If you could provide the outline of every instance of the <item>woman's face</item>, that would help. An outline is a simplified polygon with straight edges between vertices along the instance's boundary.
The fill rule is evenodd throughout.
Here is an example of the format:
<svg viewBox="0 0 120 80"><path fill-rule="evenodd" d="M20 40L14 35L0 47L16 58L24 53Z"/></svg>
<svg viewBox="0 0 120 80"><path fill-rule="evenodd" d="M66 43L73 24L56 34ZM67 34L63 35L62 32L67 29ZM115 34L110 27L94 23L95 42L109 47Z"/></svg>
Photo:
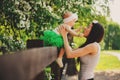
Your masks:
<svg viewBox="0 0 120 80"><path fill-rule="evenodd" d="M84 33L84 37L87 37L90 33L91 29L92 31L92 26L94 25L90 24L88 27L84 28L84 32L82 33Z"/></svg>

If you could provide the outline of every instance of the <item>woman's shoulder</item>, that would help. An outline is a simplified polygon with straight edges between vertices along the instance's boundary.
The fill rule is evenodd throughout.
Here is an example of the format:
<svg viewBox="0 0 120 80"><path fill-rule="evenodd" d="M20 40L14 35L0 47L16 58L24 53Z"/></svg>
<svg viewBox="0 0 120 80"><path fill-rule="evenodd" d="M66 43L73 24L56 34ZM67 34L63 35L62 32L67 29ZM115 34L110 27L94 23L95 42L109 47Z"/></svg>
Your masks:
<svg viewBox="0 0 120 80"><path fill-rule="evenodd" d="M87 45L94 46L99 46L99 43L98 42L94 42Z"/></svg>
<svg viewBox="0 0 120 80"><path fill-rule="evenodd" d="M98 52L98 51L100 47L99 43L95 42L88 44L87 46L92 50L93 54L97 52Z"/></svg>
<svg viewBox="0 0 120 80"><path fill-rule="evenodd" d="M100 47L100 44L98 42L94 42L93 45L97 47Z"/></svg>

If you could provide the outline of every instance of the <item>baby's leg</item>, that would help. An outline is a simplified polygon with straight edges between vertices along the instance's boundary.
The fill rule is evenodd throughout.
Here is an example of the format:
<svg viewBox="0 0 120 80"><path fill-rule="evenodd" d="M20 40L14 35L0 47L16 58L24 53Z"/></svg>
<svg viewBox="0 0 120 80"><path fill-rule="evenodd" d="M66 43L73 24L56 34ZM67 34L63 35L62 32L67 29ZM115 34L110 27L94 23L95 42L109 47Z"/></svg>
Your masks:
<svg viewBox="0 0 120 80"><path fill-rule="evenodd" d="M59 67L61 67L62 69L63 65L62 58L64 54L65 50L64 52L64 48L61 48L60 52L56 61L58 63Z"/></svg>
<svg viewBox="0 0 120 80"><path fill-rule="evenodd" d="M64 48L61 48L59 53L58 58L62 58L64 54L65 50L64 52Z"/></svg>

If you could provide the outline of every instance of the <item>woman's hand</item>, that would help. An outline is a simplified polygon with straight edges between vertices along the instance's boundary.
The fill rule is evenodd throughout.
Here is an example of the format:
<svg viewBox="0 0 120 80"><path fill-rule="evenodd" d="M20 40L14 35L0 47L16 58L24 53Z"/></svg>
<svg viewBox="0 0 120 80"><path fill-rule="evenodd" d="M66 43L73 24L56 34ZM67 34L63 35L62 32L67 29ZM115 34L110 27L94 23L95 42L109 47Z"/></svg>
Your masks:
<svg viewBox="0 0 120 80"><path fill-rule="evenodd" d="M68 35L66 34L69 32L67 32L64 24L63 24L59 26L59 30L58 30L60 34L64 37Z"/></svg>

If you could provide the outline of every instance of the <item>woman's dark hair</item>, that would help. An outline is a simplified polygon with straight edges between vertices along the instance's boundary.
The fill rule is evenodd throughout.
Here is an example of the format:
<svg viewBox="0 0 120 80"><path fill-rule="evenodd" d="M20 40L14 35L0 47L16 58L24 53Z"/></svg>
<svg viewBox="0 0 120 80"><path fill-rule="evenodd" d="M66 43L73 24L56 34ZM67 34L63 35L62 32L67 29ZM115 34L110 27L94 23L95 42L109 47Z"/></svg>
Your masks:
<svg viewBox="0 0 120 80"><path fill-rule="evenodd" d="M92 23L92 25L93 25L89 35L88 34L87 39L85 43L81 46L79 47L82 47L90 43L97 42L99 43L99 41L100 43L102 39L104 34L104 29L102 25L98 23Z"/></svg>

